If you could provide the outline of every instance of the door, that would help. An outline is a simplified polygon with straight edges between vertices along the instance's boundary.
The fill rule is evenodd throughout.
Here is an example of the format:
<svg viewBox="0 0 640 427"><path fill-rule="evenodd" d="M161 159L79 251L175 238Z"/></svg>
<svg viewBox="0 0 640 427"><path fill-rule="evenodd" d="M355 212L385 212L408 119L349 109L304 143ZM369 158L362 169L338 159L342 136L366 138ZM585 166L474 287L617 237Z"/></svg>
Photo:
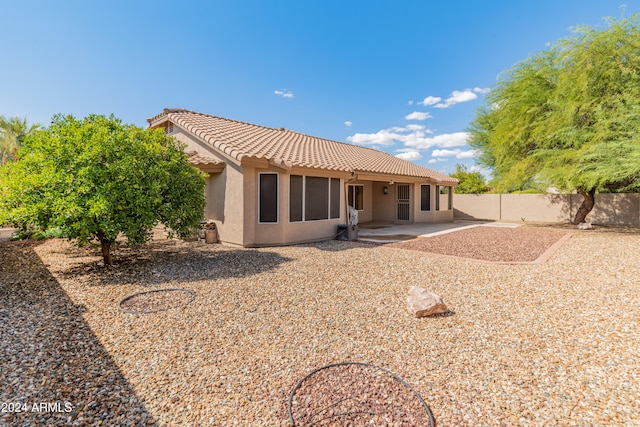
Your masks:
<svg viewBox="0 0 640 427"><path fill-rule="evenodd" d="M409 197L410 193L409 184L397 184L397 221L409 221L410 203L410 199Z"/></svg>

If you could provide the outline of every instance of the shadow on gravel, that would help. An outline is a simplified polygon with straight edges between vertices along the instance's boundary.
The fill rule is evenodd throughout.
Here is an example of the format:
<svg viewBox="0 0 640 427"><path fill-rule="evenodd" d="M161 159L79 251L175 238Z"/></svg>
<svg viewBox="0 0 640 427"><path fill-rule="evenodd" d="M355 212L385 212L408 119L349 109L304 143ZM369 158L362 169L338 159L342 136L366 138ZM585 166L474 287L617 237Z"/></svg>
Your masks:
<svg viewBox="0 0 640 427"><path fill-rule="evenodd" d="M197 281L245 277L272 270L281 264L292 260L277 253L264 250L218 248L212 250L207 248L203 250L196 247L180 247L157 244L151 244L133 248L123 248L114 252L114 267L106 267L97 261L81 263L60 273L65 278L83 276L90 279L92 285L118 285L134 283L142 285L155 285L169 282L184 283Z"/></svg>
<svg viewBox="0 0 640 427"><path fill-rule="evenodd" d="M83 307L75 305L42 263L34 250L37 242L0 242L0 335L2 339L0 350L0 402L4 405L0 414L0 425L96 425L102 420L101 425L157 425L144 404L136 395L128 382L82 317Z"/></svg>

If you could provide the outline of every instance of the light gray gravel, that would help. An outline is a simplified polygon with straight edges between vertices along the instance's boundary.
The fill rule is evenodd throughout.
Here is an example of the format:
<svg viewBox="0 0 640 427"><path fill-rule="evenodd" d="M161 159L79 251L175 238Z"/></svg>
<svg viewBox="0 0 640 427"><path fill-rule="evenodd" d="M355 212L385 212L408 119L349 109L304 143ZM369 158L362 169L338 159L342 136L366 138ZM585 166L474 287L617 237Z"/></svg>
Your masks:
<svg viewBox="0 0 640 427"><path fill-rule="evenodd" d="M58 239L39 244L0 243L0 403L70 403L71 412L0 413L0 425L138 425L145 422L166 426L183 425L287 426L286 402L290 391L304 375L324 365L347 361L371 363L394 372L418 391L433 411L439 426L640 426L640 233L625 233L577 231L547 263L538 265L500 265L450 258L363 243L335 241L283 248L243 249L174 241L155 242L140 248L115 251L116 268L98 267L97 250L79 250ZM130 294L159 288L194 289L197 298L184 307L150 314L129 314L118 311L117 303ZM417 319L405 311L406 292L414 284L439 293L455 316Z"/></svg>

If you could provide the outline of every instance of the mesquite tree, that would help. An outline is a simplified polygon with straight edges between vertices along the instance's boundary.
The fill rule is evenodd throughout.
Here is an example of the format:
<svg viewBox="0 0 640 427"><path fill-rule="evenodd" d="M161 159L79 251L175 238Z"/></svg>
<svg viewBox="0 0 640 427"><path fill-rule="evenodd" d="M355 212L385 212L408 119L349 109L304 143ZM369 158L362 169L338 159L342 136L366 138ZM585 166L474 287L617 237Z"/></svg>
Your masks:
<svg viewBox="0 0 640 427"><path fill-rule="evenodd" d="M0 221L23 227L34 224L44 229L53 226L61 228L64 234L82 246L95 239L100 243L105 264L112 265L111 247L121 233L132 244L146 242L151 236L153 227L158 223L164 224L173 235L186 236L200 223L204 210L204 174L191 166L180 144L161 130L144 129L123 123L117 118L94 115L78 120L71 116L57 115L47 129L37 130L23 140L16 156L17 160L0 168Z"/></svg>
<svg viewBox="0 0 640 427"><path fill-rule="evenodd" d="M511 191L520 189L532 182L582 194L584 200L573 221L581 224L593 207L595 194L599 191L640 191L640 37L639 14L627 19L618 21L610 20L606 29L599 30L586 26L577 28L574 35L554 43L549 50L531 56L500 75L497 84L486 98L487 104L479 110L471 127L470 145L481 151L480 163L493 169L494 178L491 183L496 191Z"/></svg>

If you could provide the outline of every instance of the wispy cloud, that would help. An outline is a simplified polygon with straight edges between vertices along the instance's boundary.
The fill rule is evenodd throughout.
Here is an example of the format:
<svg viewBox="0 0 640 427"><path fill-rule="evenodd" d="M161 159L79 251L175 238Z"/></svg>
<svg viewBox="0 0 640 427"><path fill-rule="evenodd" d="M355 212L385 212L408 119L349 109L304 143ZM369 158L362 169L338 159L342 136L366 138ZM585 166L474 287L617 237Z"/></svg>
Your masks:
<svg viewBox="0 0 640 427"><path fill-rule="evenodd" d="M429 165L430 164L433 164L439 162L445 162L449 160L446 158L432 158L428 160Z"/></svg>
<svg viewBox="0 0 640 427"><path fill-rule="evenodd" d="M282 89L284 90L276 90L275 89L274 94L284 97L282 98L290 99L294 97L293 93L290 91L286 89Z"/></svg>
<svg viewBox="0 0 640 427"><path fill-rule="evenodd" d="M426 119L428 118L432 118L431 114L427 112L423 112L415 111L405 116L406 121L407 120L417 120L421 121Z"/></svg>
<svg viewBox="0 0 640 427"><path fill-rule="evenodd" d="M441 97L433 96L428 96L416 103L425 106L432 106L436 108L448 108L459 103L472 101L478 98L478 94L482 95L487 93L491 90L487 88L474 87L473 89L458 90L454 90L447 99L446 98L443 102ZM408 104L413 105L415 101L411 100Z"/></svg>
<svg viewBox="0 0 640 427"><path fill-rule="evenodd" d="M465 150L457 149L453 150L445 149L437 149L432 152L431 156L435 158L450 157L454 157L458 159L471 158L476 157L479 153L475 150Z"/></svg>
<svg viewBox="0 0 640 427"><path fill-rule="evenodd" d="M462 91L453 91L449 97L444 102L436 104L434 107L437 108L448 108L456 104L460 103L467 102L477 99L478 95L471 90L466 90Z"/></svg>
<svg viewBox="0 0 640 427"><path fill-rule="evenodd" d="M422 100L424 101L420 101L417 103L421 105L428 106L433 105L439 103L442 99L441 97L429 96L426 97Z"/></svg>
<svg viewBox="0 0 640 427"><path fill-rule="evenodd" d="M345 121L344 124L345 126L350 127L351 127L353 123L350 121Z"/></svg>

